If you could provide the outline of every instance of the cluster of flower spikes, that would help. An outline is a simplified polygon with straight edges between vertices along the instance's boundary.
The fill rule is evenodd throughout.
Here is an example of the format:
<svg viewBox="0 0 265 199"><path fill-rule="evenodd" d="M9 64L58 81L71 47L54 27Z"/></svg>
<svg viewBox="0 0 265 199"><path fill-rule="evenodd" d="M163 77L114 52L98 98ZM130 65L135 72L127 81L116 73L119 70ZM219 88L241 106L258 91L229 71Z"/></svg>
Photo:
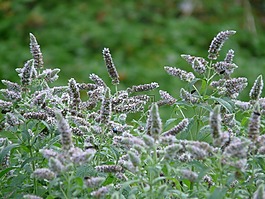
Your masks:
<svg viewBox="0 0 265 199"><path fill-rule="evenodd" d="M144 91L149 91L159 87L158 83L154 82L148 84L138 85L134 85L124 90L115 91L114 95L102 78L95 74L90 74L89 78L93 83L79 83L73 78L69 79L67 86L57 86L51 87L50 84L57 80L60 69L45 69L42 53L39 45L34 35L30 33L30 51L33 58L26 62L23 67L16 69L21 83L17 83L6 80L1 80L7 89L1 89L0 94L4 97L0 101L0 109L5 117L0 124L0 129L10 130L14 131L22 125L26 125L31 120L43 122L53 128L48 129L56 129L61 136L61 148L57 150L46 148L41 149L43 156L48 159L49 164L49 168L44 168L36 169L33 175L40 178L50 180L61 173L71 169L71 165L84 163L91 160L94 155L95 151L83 145L83 149L75 147L72 140L74 136L86 136L88 141L84 145L94 145L90 138L95 134L115 133L124 131L127 127L125 123L127 115L131 113L142 112L150 97L146 94L138 94ZM119 83L119 76L108 48L104 48L102 52L108 74L112 81L112 84L117 87ZM43 140L50 132L46 129L39 133L38 137ZM80 93L84 91L87 92L87 100L81 99ZM114 121L114 115L119 117L118 121ZM29 133L34 134L29 128ZM95 192L94 195L100 194Z"/></svg>

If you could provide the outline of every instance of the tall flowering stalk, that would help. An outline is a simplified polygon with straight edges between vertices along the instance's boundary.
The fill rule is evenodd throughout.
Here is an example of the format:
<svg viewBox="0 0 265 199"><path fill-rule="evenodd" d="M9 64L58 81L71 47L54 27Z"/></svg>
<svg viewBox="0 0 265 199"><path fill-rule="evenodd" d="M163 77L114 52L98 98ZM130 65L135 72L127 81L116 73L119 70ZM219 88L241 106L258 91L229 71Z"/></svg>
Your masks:
<svg viewBox="0 0 265 199"><path fill-rule="evenodd" d="M73 145L72 140L72 133L69 125L66 119L62 116L61 112L57 111L56 110L55 114L57 122L58 131L59 131L61 135L61 139L62 147L65 152L68 152Z"/></svg>
<svg viewBox="0 0 265 199"><path fill-rule="evenodd" d="M221 109L220 105L216 105L218 106L215 106L213 110L210 114L210 121L211 133L214 140L214 141L218 139L221 135L222 131L221 130L221 122L220 107Z"/></svg>
<svg viewBox="0 0 265 199"><path fill-rule="evenodd" d="M115 66L113 62L111 54L109 50L109 48L104 48L102 52L106 67L107 67L107 70L109 75L112 80L112 83L115 85L119 84L119 76Z"/></svg>
<svg viewBox="0 0 265 199"><path fill-rule="evenodd" d="M43 62L43 58L42 53L40 49L40 46L37 41L35 36L31 33L30 34L30 51L33 57L34 61L34 67L37 68L42 68L44 63Z"/></svg>
<svg viewBox="0 0 265 199"><path fill-rule="evenodd" d="M161 134L162 128L162 124L157 103L153 103L150 108L146 124L146 129L147 133L156 139L158 139L159 135Z"/></svg>
<svg viewBox="0 0 265 199"><path fill-rule="evenodd" d="M251 90L249 94L251 100L257 100L259 99L262 92L263 86L263 80L262 75L259 75L255 81L253 86L252 86Z"/></svg>
<svg viewBox="0 0 265 199"><path fill-rule="evenodd" d="M110 90L107 88L105 92L105 95L103 99L100 111L100 115L99 118L100 123L107 124L108 124L111 118L112 109L111 108L111 97Z"/></svg>
<svg viewBox="0 0 265 199"><path fill-rule="evenodd" d="M254 107L254 109L249 120L248 131L248 136L251 140L256 141L260 133L260 124L261 116L259 108L259 106L257 103Z"/></svg>
<svg viewBox="0 0 265 199"><path fill-rule="evenodd" d="M217 34L216 38L215 36L211 43L209 48L208 53L209 53L208 58L212 60L216 60L219 55L219 51L220 51L224 43L229 37L230 36L236 33L236 31L232 30L226 30L228 31L223 31Z"/></svg>

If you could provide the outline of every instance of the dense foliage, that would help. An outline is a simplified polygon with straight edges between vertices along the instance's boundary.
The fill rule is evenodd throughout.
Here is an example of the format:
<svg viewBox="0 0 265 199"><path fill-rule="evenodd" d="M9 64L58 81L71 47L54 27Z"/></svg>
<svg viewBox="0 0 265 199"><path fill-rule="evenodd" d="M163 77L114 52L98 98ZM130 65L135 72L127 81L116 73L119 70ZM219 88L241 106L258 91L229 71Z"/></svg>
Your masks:
<svg viewBox="0 0 265 199"><path fill-rule="evenodd" d="M262 96L263 78L260 74L251 85L247 102L238 100L239 95L247 86L249 80L245 77L234 77L234 70L241 70L234 61L234 50L230 49L225 54L225 58L221 59L219 55L226 40L235 35L236 31L229 30L218 33L210 44L207 58L186 54L181 55L193 72L169 66L164 67L165 73L178 78L186 83L185 87L177 87L180 92L180 98L173 98L168 90L159 90L160 99L152 99L148 92L159 87L159 82L144 82L147 84L131 85L125 89L119 87L120 77L108 48L103 48L102 54L112 85L107 84L104 80L94 73L89 75L90 82L80 83L73 78L69 78L67 86L54 86L53 82L57 80L60 69L46 69L40 47L34 35L30 33L30 51L33 57L25 63L23 67L15 69L20 79L19 83L6 80L1 81L6 88L0 90L2 97L0 101L1 117L0 159L1 165L0 177L1 197L6 198L92 198L200 198L264 198L265 137L263 133L265 108L265 100ZM171 107L166 121L162 122L159 111L167 106ZM139 117L127 118L134 113L139 113Z"/></svg>

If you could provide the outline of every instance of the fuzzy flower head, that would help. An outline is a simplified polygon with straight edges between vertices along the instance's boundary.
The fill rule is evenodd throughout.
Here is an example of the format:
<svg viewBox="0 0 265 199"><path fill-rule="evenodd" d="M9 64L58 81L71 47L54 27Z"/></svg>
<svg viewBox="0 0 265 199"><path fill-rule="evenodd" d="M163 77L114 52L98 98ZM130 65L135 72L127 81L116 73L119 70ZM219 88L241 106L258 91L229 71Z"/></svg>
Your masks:
<svg viewBox="0 0 265 199"><path fill-rule="evenodd" d="M152 136L156 139L158 139L158 137L160 134L162 130L162 124L161 119L159 114L158 105L155 103L153 103L149 111L149 115L148 116L146 125L147 133L148 134Z"/></svg>
<svg viewBox="0 0 265 199"><path fill-rule="evenodd" d="M263 80L262 75L259 75L255 81L253 86L252 86L251 90L249 94L251 100L257 100L259 99L262 92L263 86Z"/></svg>
<svg viewBox="0 0 265 199"><path fill-rule="evenodd" d="M69 84L70 98L71 104L71 108L75 110L78 110L80 102L81 102L79 89L75 80L76 79L71 78L69 81L68 86Z"/></svg>
<svg viewBox="0 0 265 199"><path fill-rule="evenodd" d="M180 94L181 99L192 104L195 104L199 102L199 98L195 96L189 92L182 88L181 87Z"/></svg>
<svg viewBox="0 0 265 199"><path fill-rule="evenodd" d="M209 48L208 53L209 53L208 58L212 60L216 60L222 47L224 43L229 37L230 36L236 33L236 31L232 30L228 30L220 32L219 32L216 37L215 36L211 43Z"/></svg>
<svg viewBox="0 0 265 199"><path fill-rule="evenodd" d="M198 74L202 74L206 71L206 67L208 63L205 59L201 57L197 57L189 55L186 55L184 54L180 56L184 59L191 65L195 72L200 73Z"/></svg>
<svg viewBox="0 0 265 199"><path fill-rule="evenodd" d="M137 85L132 86L132 88L129 88L127 89L128 93L137 92L148 91L153 90L159 87L159 84L155 82L153 82L149 84Z"/></svg>
<svg viewBox="0 0 265 199"><path fill-rule="evenodd" d="M58 130L60 132L61 136L61 141L63 150L67 151L73 146L72 139L72 133L69 125L65 118L64 119L61 113L62 112L56 111L55 114L57 122Z"/></svg>
<svg viewBox="0 0 265 199"><path fill-rule="evenodd" d="M177 100L168 93L168 92L161 90L160 89L159 93L162 99L163 100L159 101L158 105L162 105L166 104L169 105L173 105L176 101Z"/></svg>
<svg viewBox="0 0 265 199"><path fill-rule="evenodd" d="M30 51L33 57L34 61L34 67L37 68L42 68L44 63L43 62L43 57L42 53L40 49L40 46L37 41L35 37L31 32L30 34Z"/></svg>
<svg viewBox="0 0 265 199"><path fill-rule="evenodd" d="M234 54L234 50L230 49L227 53L225 59L223 60L227 63L232 63L233 62Z"/></svg>
<svg viewBox="0 0 265 199"><path fill-rule="evenodd" d="M177 77L178 77L182 80L189 82L191 82L194 78L195 80L195 77L193 73L191 72L187 72L183 70L177 68L166 66L164 68L166 72L170 75Z"/></svg>
<svg viewBox="0 0 265 199"><path fill-rule="evenodd" d="M34 60L32 59L30 60L25 63L23 68L15 69L19 72L18 76L20 77L21 81L21 83L23 86L28 85L30 84L32 80L32 76L34 68Z"/></svg>
<svg viewBox="0 0 265 199"><path fill-rule="evenodd" d="M101 123L109 124L108 123L110 122L112 109L111 106L111 97L110 90L111 89L107 88L105 94L105 95L102 102L101 107L99 119Z"/></svg>
<svg viewBox="0 0 265 199"><path fill-rule="evenodd" d="M260 125L261 115L259 109L259 104L256 104L254 107L254 109L252 113L249 121L248 130L248 136L251 140L256 141L260 133Z"/></svg>
<svg viewBox="0 0 265 199"><path fill-rule="evenodd" d="M37 169L33 172L33 176L39 179L42 179L51 180L55 177L55 173L50 170L51 169L45 168L39 168L41 169Z"/></svg>
<svg viewBox="0 0 265 199"><path fill-rule="evenodd" d="M115 85L119 84L119 76L115 66L113 62L112 57L108 48L104 48L102 52L106 67L107 67L108 73L111 79L112 79L112 83Z"/></svg>
<svg viewBox="0 0 265 199"><path fill-rule="evenodd" d="M215 139L219 138L221 133L222 133L221 130L221 120L220 109L220 105L217 106L216 105L210 115L210 123L211 131L213 139Z"/></svg>
<svg viewBox="0 0 265 199"><path fill-rule="evenodd" d="M175 135L182 131L183 130L187 127L189 123L188 118L187 120L186 118L182 120L179 124L167 131L163 133L163 136Z"/></svg>

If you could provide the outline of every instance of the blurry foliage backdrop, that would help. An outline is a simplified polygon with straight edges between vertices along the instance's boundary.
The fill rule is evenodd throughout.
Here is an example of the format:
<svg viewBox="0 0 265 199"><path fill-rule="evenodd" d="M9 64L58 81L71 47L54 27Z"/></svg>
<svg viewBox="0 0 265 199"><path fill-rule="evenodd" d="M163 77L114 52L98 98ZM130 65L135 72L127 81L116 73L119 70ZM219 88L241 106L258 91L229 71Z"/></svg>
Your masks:
<svg viewBox="0 0 265 199"><path fill-rule="evenodd" d="M174 66L191 71L191 67L181 58L179 54L188 54L207 57L207 50L212 38L220 31L228 29L235 29L238 33L231 37L224 47L222 58L229 48L235 49L235 63L239 65L236 75L249 77L249 88L253 83L254 79L261 73L265 74L265 34L265 2L261 0L162 0L86 0L55 1L51 0L40 1L36 0L0 0L0 78L14 81L18 81L17 75L14 69L23 66L24 62L32 57L29 52L29 32L33 33L37 38L42 50L44 57L45 66L49 68L61 68L59 81L55 84L64 85L71 76L79 82L89 82L88 74L95 73L102 77L106 82L110 83L101 53L104 47L110 48L113 59L121 78L121 89L134 84L148 83L156 81L160 84L160 89L169 91L175 97L180 96L177 92L182 85L180 81L173 77L169 77L163 69L164 65ZM247 91L243 96L247 96Z"/></svg>

